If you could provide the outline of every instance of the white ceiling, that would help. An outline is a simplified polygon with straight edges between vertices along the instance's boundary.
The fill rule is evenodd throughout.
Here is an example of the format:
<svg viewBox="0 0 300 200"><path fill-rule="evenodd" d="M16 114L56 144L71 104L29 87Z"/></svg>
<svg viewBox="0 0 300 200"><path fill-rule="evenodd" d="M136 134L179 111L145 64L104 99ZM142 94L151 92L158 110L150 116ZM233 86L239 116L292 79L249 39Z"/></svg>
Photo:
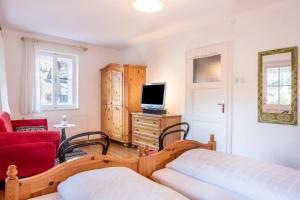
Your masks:
<svg viewBox="0 0 300 200"><path fill-rule="evenodd" d="M226 17L230 17L249 10L271 4L281 0L162 0L164 7L163 11L155 13L141 13L132 8L132 4L133 0L0 0L0 19L4 25L15 29L65 38L113 48L121 48L126 47L135 43L170 34L183 30L190 25L203 26Z"/></svg>

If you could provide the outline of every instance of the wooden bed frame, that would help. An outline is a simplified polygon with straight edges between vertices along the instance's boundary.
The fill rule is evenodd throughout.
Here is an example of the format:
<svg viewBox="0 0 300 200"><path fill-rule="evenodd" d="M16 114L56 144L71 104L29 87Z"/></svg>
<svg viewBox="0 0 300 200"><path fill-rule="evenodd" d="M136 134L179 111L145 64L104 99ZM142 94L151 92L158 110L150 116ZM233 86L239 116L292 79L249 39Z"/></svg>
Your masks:
<svg viewBox="0 0 300 200"><path fill-rule="evenodd" d="M164 168L167 163L173 160L186 151L191 149L200 148L212 150L216 150L216 143L214 139L214 135L210 135L210 141L206 144L190 140L181 140L167 147L163 150L155 154L134 159L121 159L109 156L100 155L96 154L92 154L73 159L56 166L45 172L28 178L18 179L17 175L18 173L17 168L14 164L8 167L5 189L5 200L23 200L47 194L52 193L57 191L57 187L59 183L65 180L72 175L85 171L110 167L121 167L119 166L127 167L135 171L148 178L151 178L152 173L157 170Z"/></svg>

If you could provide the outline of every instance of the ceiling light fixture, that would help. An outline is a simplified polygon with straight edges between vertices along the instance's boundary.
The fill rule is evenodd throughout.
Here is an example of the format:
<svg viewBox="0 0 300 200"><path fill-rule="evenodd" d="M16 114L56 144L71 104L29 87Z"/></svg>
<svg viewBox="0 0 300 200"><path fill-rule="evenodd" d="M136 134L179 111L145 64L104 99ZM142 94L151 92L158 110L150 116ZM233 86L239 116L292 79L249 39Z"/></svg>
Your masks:
<svg viewBox="0 0 300 200"><path fill-rule="evenodd" d="M162 10L164 6L163 7L163 3L159 0L135 0L133 4L133 7L138 10L144 12L156 12Z"/></svg>

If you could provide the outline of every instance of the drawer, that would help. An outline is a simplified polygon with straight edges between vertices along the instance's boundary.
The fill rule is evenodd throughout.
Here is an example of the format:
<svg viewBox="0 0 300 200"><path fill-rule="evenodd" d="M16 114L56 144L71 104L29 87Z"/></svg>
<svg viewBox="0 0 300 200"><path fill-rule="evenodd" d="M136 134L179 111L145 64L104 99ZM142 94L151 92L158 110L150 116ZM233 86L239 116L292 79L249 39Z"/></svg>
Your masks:
<svg viewBox="0 0 300 200"><path fill-rule="evenodd" d="M158 140L159 139L150 138L152 137L147 137L135 134L133 134L132 138L132 142L137 145L146 145L150 147L158 149L157 148L159 147Z"/></svg>
<svg viewBox="0 0 300 200"><path fill-rule="evenodd" d="M142 117L144 118L140 117L133 117L133 123L139 125L150 127L160 128L161 126L161 120L159 119L152 118Z"/></svg>
<svg viewBox="0 0 300 200"><path fill-rule="evenodd" d="M158 138L161 133L161 129L149 128L141 127L137 125L136 124L133 128L133 133L140 135L143 135L151 137Z"/></svg>

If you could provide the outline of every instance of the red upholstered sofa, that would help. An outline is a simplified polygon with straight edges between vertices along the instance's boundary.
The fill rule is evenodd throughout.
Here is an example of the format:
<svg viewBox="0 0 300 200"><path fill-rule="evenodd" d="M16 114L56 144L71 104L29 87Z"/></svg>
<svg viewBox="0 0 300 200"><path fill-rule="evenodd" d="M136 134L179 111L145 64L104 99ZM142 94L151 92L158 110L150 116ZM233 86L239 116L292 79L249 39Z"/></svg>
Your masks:
<svg viewBox="0 0 300 200"><path fill-rule="evenodd" d="M4 112L0 113L0 180L4 180L6 177L6 172L9 165L16 165L18 169L19 173L19 177L25 177L35 175L39 173L43 172L51 168L55 165L55 161L57 153L58 146L60 141L60 137L59 132L53 131L48 131L47 123L47 119L27 120L11 120L9 115ZM27 127L25 126L33 128L36 127L42 128L43 127L47 130L39 131L16 131L18 128Z"/></svg>

